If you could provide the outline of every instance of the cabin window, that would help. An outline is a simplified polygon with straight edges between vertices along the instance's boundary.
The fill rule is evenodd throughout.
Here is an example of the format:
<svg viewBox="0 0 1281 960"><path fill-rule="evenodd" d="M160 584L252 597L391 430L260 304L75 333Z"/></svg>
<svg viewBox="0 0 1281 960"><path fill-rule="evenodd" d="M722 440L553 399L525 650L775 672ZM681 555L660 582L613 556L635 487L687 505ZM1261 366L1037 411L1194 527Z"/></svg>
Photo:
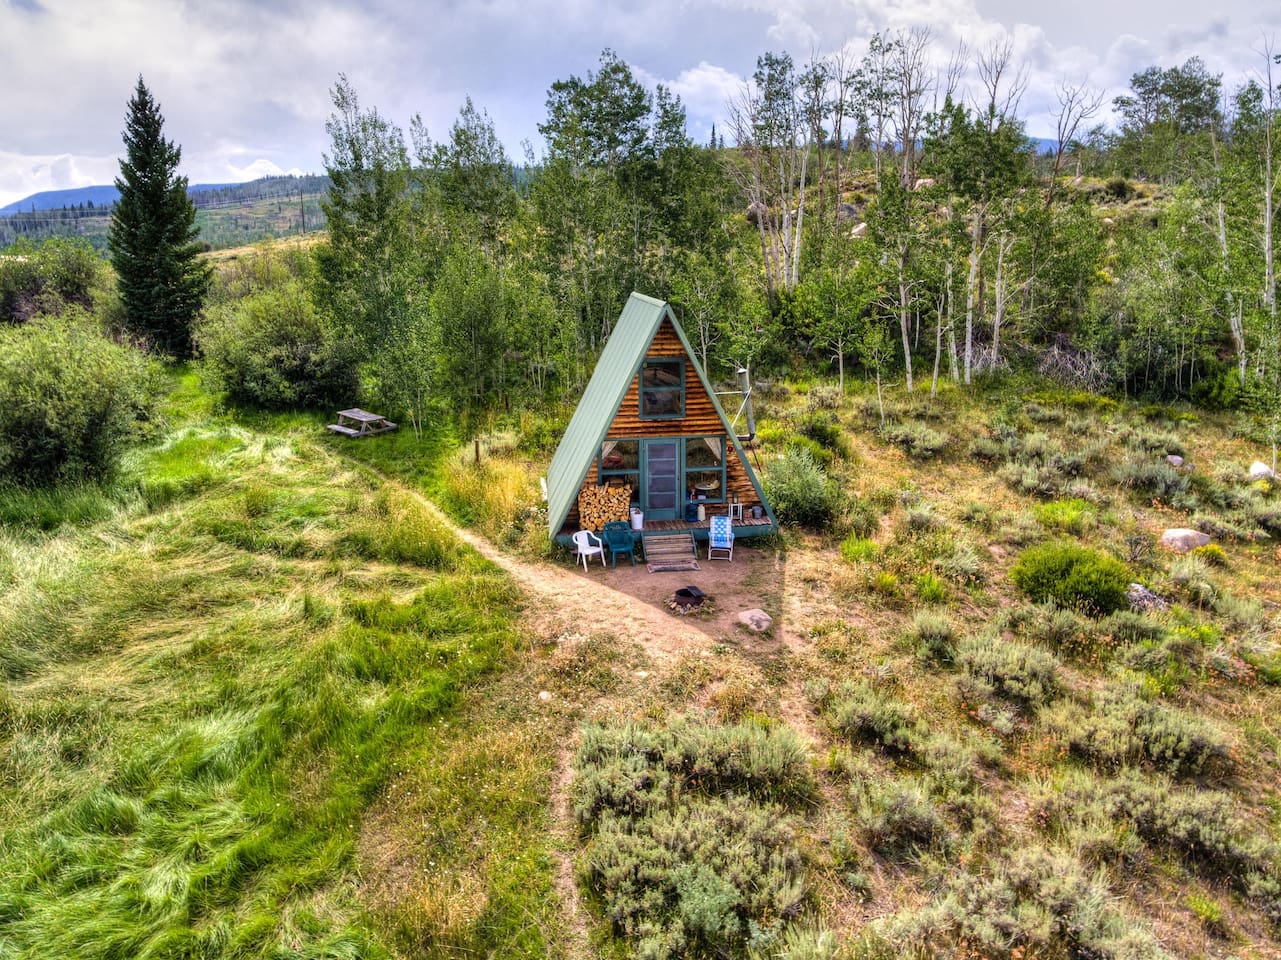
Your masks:
<svg viewBox="0 0 1281 960"><path fill-rule="evenodd" d="M648 359L642 364L640 391L640 415L642 419L671 419L684 417L684 361L680 359Z"/></svg>
<svg viewBox="0 0 1281 960"><path fill-rule="evenodd" d="M726 498L725 449L725 437L692 437L685 440L685 477L688 497L695 500L702 499L711 502L724 502Z"/></svg>
<svg viewBox="0 0 1281 960"><path fill-rule="evenodd" d="M640 482L639 465L640 461L639 440L607 440L601 444L598 461L598 482L602 485L625 483L631 490L631 498L634 503L639 500Z"/></svg>

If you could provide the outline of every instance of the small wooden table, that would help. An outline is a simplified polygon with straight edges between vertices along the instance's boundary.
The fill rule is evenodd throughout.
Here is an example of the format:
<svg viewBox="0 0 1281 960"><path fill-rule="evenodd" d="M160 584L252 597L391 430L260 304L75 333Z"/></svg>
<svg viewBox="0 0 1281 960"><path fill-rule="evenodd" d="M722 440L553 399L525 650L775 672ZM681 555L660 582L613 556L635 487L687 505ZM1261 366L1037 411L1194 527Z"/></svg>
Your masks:
<svg viewBox="0 0 1281 960"><path fill-rule="evenodd" d="M398 425L382 416L357 408L353 408L337 412L338 423L327 425L327 429L353 439L368 437L398 429Z"/></svg>

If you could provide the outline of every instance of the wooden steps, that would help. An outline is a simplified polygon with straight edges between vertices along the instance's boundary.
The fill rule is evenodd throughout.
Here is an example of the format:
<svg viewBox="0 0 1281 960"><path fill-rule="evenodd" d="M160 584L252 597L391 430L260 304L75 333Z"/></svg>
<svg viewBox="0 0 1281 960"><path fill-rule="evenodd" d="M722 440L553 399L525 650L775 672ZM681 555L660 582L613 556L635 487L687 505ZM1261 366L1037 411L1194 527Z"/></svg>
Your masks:
<svg viewBox="0 0 1281 960"><path fill-rule="evenodd" d="M685 532L656 535L645 535L642 540L645 558L648 563L657 564L678 563L682 561L697 560L697 550L692 532Z"/></svg>

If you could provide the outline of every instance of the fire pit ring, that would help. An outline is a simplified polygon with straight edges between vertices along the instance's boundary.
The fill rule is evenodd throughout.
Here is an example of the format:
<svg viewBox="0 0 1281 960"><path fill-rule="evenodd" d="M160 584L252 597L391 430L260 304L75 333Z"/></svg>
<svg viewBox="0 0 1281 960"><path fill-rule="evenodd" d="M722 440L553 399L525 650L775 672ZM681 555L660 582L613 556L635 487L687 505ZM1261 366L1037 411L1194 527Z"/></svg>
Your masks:
<svg viewBox="0 0 1281 960"><path fill-rule="evenodd" d="M675 591L668 605L675 612L679 614L686 614L703 606L707 599L706 595L697 587L693 585L688 585Z"/></svg>

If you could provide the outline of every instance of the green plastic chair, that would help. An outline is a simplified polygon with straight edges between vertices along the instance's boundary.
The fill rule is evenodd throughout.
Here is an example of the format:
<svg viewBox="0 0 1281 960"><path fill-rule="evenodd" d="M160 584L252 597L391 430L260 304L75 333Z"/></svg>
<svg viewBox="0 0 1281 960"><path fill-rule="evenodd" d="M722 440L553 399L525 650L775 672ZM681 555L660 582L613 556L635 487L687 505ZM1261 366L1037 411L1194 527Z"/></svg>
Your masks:
<svg viewBox="0 0 1281 960"><path fill-rule="evenodd" d="M634 553L635 541L629 522L621 521L613 521L602 525L601 537L610 551L611 567L616 569L616 561L620 552L625 552L635 567L635 557Z"/></svg>

